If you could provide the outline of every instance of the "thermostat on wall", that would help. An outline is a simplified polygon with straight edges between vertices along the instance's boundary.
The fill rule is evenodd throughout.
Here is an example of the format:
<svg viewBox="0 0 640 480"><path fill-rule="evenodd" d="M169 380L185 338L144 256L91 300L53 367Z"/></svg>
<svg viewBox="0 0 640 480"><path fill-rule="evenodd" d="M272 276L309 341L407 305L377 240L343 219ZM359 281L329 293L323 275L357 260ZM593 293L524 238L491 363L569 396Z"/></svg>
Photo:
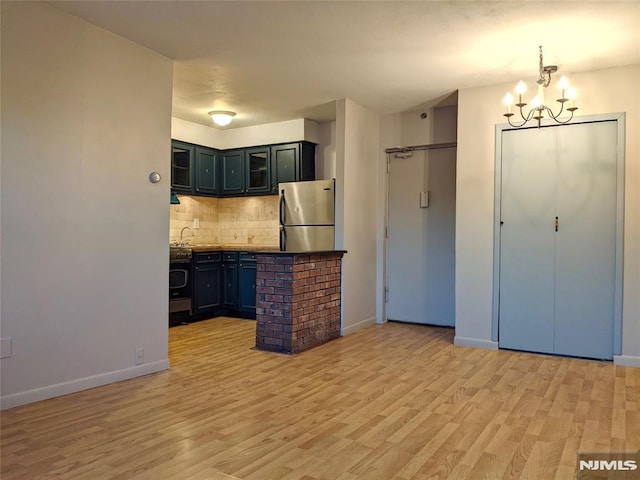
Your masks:
<svg viewBox="0 0 640 480"><path fill-rule="evenodd" d="M161 178L161 175L157 172L151 172L149 175L149 179L151 183L156 183L160 182Z"/></svg>

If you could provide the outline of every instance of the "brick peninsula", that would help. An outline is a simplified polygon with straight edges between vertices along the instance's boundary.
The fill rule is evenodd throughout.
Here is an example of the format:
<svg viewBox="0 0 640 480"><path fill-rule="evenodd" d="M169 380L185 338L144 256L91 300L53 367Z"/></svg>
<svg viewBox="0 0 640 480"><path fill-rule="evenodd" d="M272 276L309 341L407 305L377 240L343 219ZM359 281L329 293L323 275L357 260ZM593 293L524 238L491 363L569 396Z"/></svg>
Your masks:
<svg viewBox="0 0 640 480"><path fill-rule="evenodd" d="M340 336L341 314L341 276L342 258L346 251L330 251L294 252L287 251L259 252L256 257L257 263L256 290L256 349L291 354L298 353L326 342Z"/></svg>

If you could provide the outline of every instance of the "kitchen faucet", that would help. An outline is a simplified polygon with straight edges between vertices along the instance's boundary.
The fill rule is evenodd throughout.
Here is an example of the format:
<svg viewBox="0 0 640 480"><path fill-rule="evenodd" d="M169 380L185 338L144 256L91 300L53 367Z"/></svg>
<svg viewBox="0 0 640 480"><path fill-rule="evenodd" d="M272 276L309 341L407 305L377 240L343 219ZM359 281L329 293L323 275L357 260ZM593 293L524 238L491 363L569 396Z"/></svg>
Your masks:
<svg viewBox="0 0 640 480"><path fill-rule="evenodd" d="M182 228L180 234L180 244L183 245L184 245L183 236L185 230L188 229L191 233L192 238L194 236L194 232L193 231L189 226L186 226Z"/></svg>

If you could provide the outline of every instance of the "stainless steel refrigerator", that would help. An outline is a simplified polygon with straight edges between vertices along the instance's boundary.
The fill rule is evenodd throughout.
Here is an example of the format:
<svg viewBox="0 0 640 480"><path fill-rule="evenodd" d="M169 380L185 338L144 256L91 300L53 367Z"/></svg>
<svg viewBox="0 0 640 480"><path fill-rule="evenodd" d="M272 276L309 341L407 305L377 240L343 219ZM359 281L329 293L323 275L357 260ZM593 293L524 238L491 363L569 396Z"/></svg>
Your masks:
<svg viewBox="0 0 640 480"><path fill-rule="evenodd" d="M279 183L280 207L280 251L318 251L334 249L335 213L335 180Z"/></svg>

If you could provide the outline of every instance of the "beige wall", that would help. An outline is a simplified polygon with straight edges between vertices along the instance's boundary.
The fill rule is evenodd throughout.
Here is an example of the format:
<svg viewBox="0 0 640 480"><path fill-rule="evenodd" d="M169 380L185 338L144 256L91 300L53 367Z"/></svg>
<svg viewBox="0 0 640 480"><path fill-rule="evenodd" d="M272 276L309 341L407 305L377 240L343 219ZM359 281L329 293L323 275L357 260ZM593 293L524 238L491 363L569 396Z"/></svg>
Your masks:
<svg viewBox="0 0 640 480"><path fill-rule="evenodd" d="M509 84L467 89L459 91L456 250L456 338L491 347L493 260L493 210L494 204L495 124L503 123L501 98L514 84ZM636 65L567 75L578 92L578 115L585 115L626 112L625 188L624 244L623 356L640 366L640 258L640 150L638 133L640 129L640 66Z"/></svg>
<svg viewBox="0 0 640 480"><path fill-rule="evenodd" d="M182 195L178 195L182 204L170 206L170 242L179 241L182 229L186 226L181 239L192 244L252 245L278 247L279 239L278 204L278 195L248 197L226 198L201 197ZM194 219L198 219L199 227L194 228Z"/></svg>
<svg viewBox="0 0 640 480"><path fill-rule="evenodd" d="M2 408L6 408L168 368L167 290L169 167L172 70L172 61L40 2L1 2L2 67L1 198L1 336L12 338L12 356L0 360ZM164 181L152 185L147 178L151 171L159 171ZM144 364L134 365L136 347L144 348Z"/></svg>
<svg viewBox="0 0 640 480"><path fill-rule="evenodd" d="M336 141L336 248L348 250L343 260L342 298L343 306L342 333L347 334L376 322L376 289L378 233L379 229L378 206L378 163L380 122L378 115L350 100L346 99L337 102Z"/></svg>
<svg viewBox="0 0 640 480"><path fill-rule="evenodd" d="M252 146L301 141L305 140L314 143L318 143L318 123L305 119L299 119L245 127L229 128L222 130L173 117L171 138L199 145L222 149L240 148Z"/></svg>

